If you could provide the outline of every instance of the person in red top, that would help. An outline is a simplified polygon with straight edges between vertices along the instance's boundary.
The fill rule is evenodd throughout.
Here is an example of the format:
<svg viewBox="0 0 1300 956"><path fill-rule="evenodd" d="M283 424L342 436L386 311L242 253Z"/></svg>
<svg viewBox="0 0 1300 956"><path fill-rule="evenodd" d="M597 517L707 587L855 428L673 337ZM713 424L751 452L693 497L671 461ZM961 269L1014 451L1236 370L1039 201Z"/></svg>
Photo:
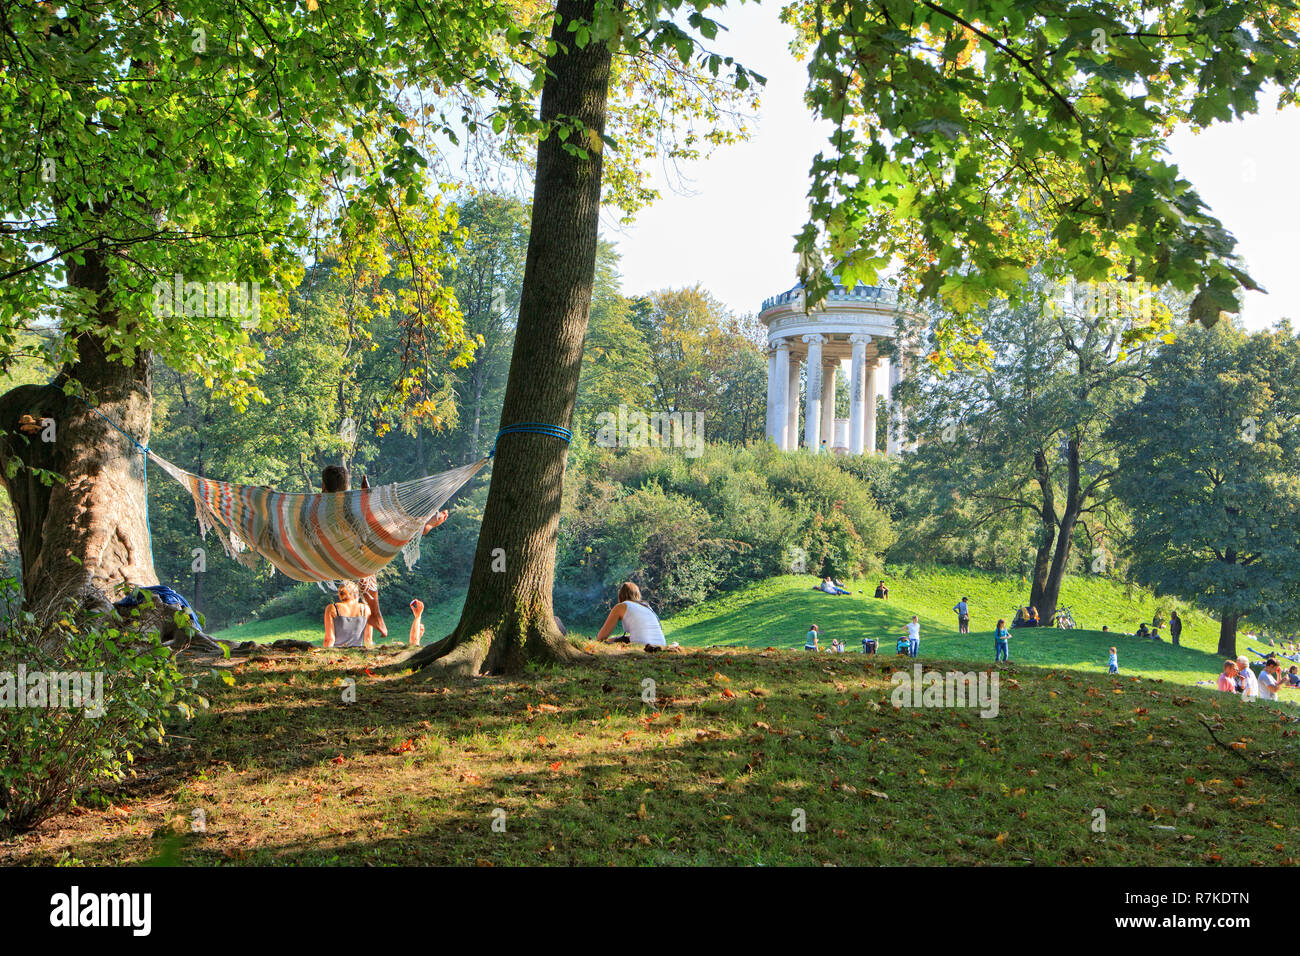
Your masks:
<svg viewBox="0 0 1300 956"><path fill-rule="evenodd" d="M1236 693L1237 689L1236 680L1237 665L1235 661L1227 660L1224 664L1223 672L1219 675L1217 683L1217 689L1223 692Z"/></svg>

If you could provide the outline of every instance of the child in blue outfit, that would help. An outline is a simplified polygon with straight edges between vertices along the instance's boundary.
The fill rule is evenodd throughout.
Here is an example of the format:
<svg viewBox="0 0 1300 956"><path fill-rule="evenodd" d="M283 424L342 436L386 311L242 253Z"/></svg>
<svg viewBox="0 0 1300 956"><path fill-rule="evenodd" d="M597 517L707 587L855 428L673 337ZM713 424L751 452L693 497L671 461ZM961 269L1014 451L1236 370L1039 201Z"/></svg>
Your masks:
<svg viewBox="0 0 1300 956"><path fill-rule="evenodd" d="M1109 656L1108 665L1110 674L1118 674L1117 648L1112 646L1109 650Z"/></svg>
<svg viewBox="0 0 1300 956"><path fill-rule="evenodd" d="M1008 651L1009 630L1006 625L1005 619L999 619L995 631L995 662L1009 662L1009 649Z"/></svg>

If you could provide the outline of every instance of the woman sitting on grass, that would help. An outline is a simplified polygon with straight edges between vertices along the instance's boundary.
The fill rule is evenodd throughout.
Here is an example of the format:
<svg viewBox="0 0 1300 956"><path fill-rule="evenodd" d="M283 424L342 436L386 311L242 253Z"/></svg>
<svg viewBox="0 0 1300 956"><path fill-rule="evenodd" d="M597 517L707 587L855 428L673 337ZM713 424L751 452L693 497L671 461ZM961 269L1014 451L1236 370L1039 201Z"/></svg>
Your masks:
<svg viewBox="0 0 1300 956"><path fill-rule="evenodd" d="M624 582L618 592L618 602L610 612L595 640L603 642L629 643L644 645L647 651L659 651L666 643L660 622L654 611L643 601L639 587L633 582ZM610 637L619 620L623 623L624 633L621 637Z"/></svg>
<svg viewBox="0 0 1300 956"><path fill-rule="evenodd" d="M330 604L324 613L324 625L325 633L323 647L358 647L373 648L370 628L373 622L373 613L367 604L358 600L358 588L354 581L342 581L338 588L339 600Z"/></svg>

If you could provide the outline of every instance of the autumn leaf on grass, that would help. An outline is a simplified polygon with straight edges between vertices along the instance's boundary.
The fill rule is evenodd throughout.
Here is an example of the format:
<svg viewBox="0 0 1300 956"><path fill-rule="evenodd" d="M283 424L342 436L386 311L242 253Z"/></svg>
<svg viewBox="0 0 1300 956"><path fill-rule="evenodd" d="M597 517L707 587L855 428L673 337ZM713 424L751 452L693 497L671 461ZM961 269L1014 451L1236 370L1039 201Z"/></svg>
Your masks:
<svg viewBox="0 0 1300 956"><path fill-rule="evenodd" d="M413 739L407 739L393 748L392 752L396 754L408 752L415 749L415 744Z"/></svg>
<svg viewBox="0 0 1300 956"><path fill-rule="evenodd" d="M331 762L335 764L342 764L345 762L345 758L341 755L334 757Z"/></svg>
<svg viewBox="0 0 1300 956"><path fill-rule="evenodd" d="M554 772L557 772L561 769L562 763L561 761L555 761L548 765L549 769Z"/></svg>
<svg viewBox="0 0 1300 956"><path fill-rule="evenodd" d="M637 819L641 820L645 820L648 814L644 802L640 804L640 805L636 814Z"/></svg>
<svg viewBox="0 0 1300 956"><path fill-rule="evenodd" d="M727 699L732 699L736 697L735 693L729 688L724 688L721 693L722 698Z"/></svg>

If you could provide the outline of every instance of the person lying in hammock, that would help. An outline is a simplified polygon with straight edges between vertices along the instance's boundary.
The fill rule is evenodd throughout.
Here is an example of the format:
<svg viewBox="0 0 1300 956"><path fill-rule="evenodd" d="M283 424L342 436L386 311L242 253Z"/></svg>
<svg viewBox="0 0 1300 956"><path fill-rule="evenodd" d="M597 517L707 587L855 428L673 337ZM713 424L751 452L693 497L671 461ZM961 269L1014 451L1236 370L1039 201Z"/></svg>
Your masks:
<svg viewBox="0 0 1300 956"><path fill-rule="evenodd" d="M370 627L376 628L384 639L388 637L387 627L379 607L377 579L373 574L356 582L360 598L369 608L372 619L365 637L365 646L370 646L372 642ZM350 474L344 465L329 465L322 470L322 493L350 491ZM422 533L427 534L447 520L448 513L445 509L433 516L425 526ZM368 479L363 476L361 488L369 488Z"/></svg>
<svg viewBox="0 0 1300 956"><path fill-rule="evenodd" d="M324 648L341 647L361 647L372 649L372 613L368 605L358 599L357 584L352 581L342 581L338 588L338 600L327 607L324 616Z"/></svg>

